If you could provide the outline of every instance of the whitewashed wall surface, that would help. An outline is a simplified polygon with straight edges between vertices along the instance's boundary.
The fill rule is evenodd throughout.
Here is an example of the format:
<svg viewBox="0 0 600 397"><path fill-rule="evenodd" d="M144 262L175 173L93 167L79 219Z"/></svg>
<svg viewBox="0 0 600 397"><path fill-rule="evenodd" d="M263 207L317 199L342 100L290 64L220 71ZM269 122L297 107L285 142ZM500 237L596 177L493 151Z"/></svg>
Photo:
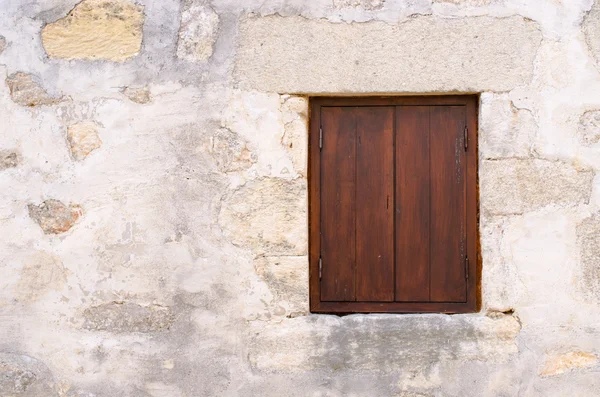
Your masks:
<svg viewBox="0 0 600 397"><path fill-rule="evenodd" d="M65 397L320 396L599 396L600 383L600 0L133 0L0 0L0 396ZM429 94L480 93L479 142L480 224L482 262L482 307L479 313L464 315L316 315L308 313L307 200L307 121L309 95Z"/></svg>

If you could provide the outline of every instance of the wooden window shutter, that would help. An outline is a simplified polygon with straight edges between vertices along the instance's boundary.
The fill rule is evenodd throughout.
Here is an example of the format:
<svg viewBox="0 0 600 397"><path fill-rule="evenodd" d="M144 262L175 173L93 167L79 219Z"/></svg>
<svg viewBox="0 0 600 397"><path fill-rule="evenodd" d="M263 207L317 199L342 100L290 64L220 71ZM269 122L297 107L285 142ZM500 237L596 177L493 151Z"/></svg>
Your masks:
<svg viewBox="0 0 600 397"><path fill-rule="evenodd" d="M310 205L310 299L312 312L348 313L353 312L468 312L477 310L477 195L476 116L477 96L449 96L439 97L354 98L313 98L311 102Z"/></svg>

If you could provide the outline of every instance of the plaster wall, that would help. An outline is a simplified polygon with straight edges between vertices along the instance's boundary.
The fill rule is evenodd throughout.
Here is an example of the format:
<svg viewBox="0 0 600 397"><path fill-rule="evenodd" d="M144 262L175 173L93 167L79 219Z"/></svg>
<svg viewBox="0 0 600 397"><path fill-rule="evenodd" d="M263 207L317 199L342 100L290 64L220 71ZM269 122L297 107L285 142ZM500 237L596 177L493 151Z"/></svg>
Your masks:
<svg viewBox="0 0 600 397"><path fill-rule="evenodd" d="M62 397L305 396L596 396L600 383L600 2L589 0L139 0L42 0L34 2L0 0L0 396ZM479 136L480 222L482 262L482 310L469 315L312 315L308 312L307 203L307 132L309 95L429 94L480 93Z"/></svg>

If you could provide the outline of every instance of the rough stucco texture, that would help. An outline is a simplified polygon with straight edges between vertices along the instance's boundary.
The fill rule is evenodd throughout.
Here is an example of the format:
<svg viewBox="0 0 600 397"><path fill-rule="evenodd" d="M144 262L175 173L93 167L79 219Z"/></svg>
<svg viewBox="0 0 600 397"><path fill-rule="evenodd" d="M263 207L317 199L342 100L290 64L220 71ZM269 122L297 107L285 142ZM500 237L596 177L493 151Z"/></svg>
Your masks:
<svg viewBox="0 0 600 397"><path fill-rule="evenodd" d="M590 0L135 0L2 1L0 28L0 397L195 397L199 396L440 397L520 396L525 397L597 396L600 385L600 74L598 63L599 5ZM342 317L309 314L308 281L307 178L309 103L308 94L341 95L383 93L405 95L443 92L480 94L478 141L480 198L481 312L468 314L352 315Z"/></svg>
<svg viewBox="0 0 600 397"><path fill-rule="evenodd" d="M417 17L396 26L385 23L355 24L334 24L297 18L274 17L248 18L241 23L235 75L242 87L264 91L308 93L335 92L427 92L460 90L465 91L480 91L485 89L500 91L508 90L528 81L532 76L534 56L541 39L541 33L535 24L516 16L501 20L491 18L439 19L432 17Z"/></svg>

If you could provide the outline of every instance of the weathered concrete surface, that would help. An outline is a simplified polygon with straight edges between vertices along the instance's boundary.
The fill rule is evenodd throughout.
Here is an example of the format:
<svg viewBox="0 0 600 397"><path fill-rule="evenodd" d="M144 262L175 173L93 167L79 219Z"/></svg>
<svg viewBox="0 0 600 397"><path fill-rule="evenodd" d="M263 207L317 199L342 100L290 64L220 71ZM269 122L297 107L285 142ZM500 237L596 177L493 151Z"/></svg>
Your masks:
<svg viewBox="0 0 600 397"><path fill-rule="evenodd" d="M139 53L142 41L142 28L144 20L143 7L129 0L85 0L80 3L65 17L45 26L41 35L43 44L48 56L53 58L76 59L86 59L90 60L101 59L119 62L125 61Z"/></svg>
<svg viewBox="0 0 600 397"><path fill-rule="evenodd" d="M533 60L541 40L541 34L535 24L518 17L502 19L484 18L467 18L459 20L419 17L395 26L379 22L359 24L333 24L301 18L283 18L274 16L262 18L246 18L241 24L237 49L235 77L242 88L283 93L353 93L445 92L450 91L474 92L483 90L504 91L526 83L532 78Z"/></svg>
<svg viewBox="0 0 600 397"><path fill-rule="evenodd" d="M0 56L0 282L0 395L38 397L341 396L595 396L600 388L600 294L599 275L600 152L596 114L600 107L600 80L595 36L598 5L589 0L562 1L464 0L220 0L183 2L178 0L47 0L32 2L5 1L0 8L0 33L6 44ZM308 314L307 200L309 99L297 93L362 94L383 92L409 94L446 92L479 92L480 226L482 261L482 312L465 315L355 315L344 317ZM93 121L95 133L69 143L68 127ZM75 160L71 150L81 150L82 160Z"/></svg>

